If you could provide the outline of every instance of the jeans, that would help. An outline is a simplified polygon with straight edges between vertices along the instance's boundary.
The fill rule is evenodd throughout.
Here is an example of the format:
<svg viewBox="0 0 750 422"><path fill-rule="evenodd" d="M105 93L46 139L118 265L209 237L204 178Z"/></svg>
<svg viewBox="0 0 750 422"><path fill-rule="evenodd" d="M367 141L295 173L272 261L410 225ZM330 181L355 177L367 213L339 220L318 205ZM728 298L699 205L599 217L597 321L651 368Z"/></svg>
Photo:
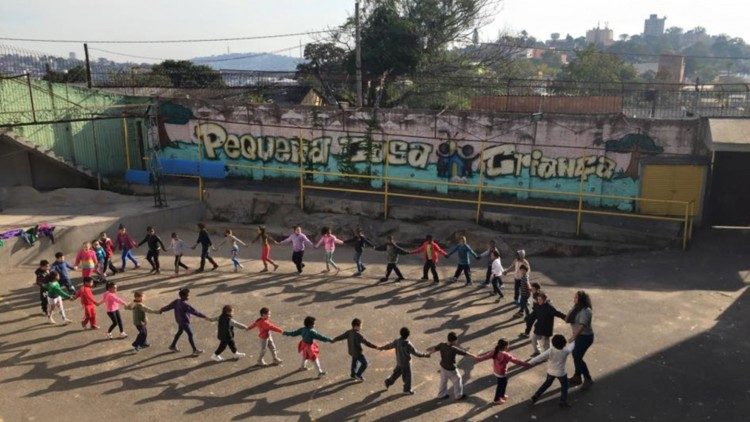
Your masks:
<svg viewBox="0 0 750 422"><path fill-rule="evenodd" d="M519 298L520 294L520 290L522 281L521 279L514 279L514 291L513 302L518 303Z"/></svg>
<svg viewBox="0 0 750 422"><path fill-rule="evenodd" d="M368 366L368 362L363 354L358 355L360 356L353 356L351 363L351 377L360 377L360 379ZM358 363L360 368L357 370Z"/></svg>
<svg viewBox="0 0 750 422"><path fill-rule="evenodd" d="M494 399L494 401L498 401L505 396L507 385L508 382L507 377L497 377L497 382L495 394Z"/></svg>
<svg viewBox="0 0 750 422"><path fill-rule="evenodd" d="M189 324L179 325L178 330L174 337L173 341L170 346L170 348L175 348L178 341L183 332L187 333L188 340L194 352L198 350L195 344L192 330Z"/></svg>
<svg viewBox="0 0 750 422"><path fill-rule="evenodd" d="M543 336L535 333L531 333L531 343L534 353L540 353L550 348L550 336ZM542 346L540 351L539 345L540 341Z"/></svg>
<svg viewBox="0 0 750 422"><path fill-rule="evenodd" d="M210 255L210 245L202 245L201 254L200 259L201 257L199 271L204 271L206 259L207 260L215 267L213 268L218 267L218 265L213 259Z"/></svg>
<svg viewBox="0 0 750 422"><path fill-rule="evenodd" d="M459 264L456 269L454 276L455 279L458 279L462 272L465 274L467 283L471 283L472 282L471 275L471 270L469 265L467 264Z"/></svg>
<svg viewBox="0 0 750 422"><path fill-rule="evenodd" d="M219 345L214 354L219 355L226 349L227 345L232 352L232 353L236 353L237 349L235 343L233 339L229 340L221 340Z"/></svg>
<svg viewBox="0 0 750 422"><path fill-rule="evenodd" d="M576 338L574 348L572 352L572 355L575 368L575 376L583 376L584 379L591 380L591 376L588 368L583 358L588 349L593 343L594 339L594 335L585 335L579 334Z"/></svg>
<svg viewBox="0 0 750 422"><path fill-rule="evenodd" d="M503 297L503 294L501 290L501 287L503 283L501 277L497 276L492 277L492 282L493 292L496 294L501 298Z"/></svg>
<svg viewBox="0 0 750 422"><path fill-rule="evenodd" d="M547 374L546 379L533 396L538 399L551 385L556 378L557 378L560 383L561 387L560 400L563 403L567 403L568 387L569 389L567 374L560 377L556 377L552 375Z"/></svg>
<svg viewBox="0 0 750 422"><path fill-rule="evenodd" d="M396 275L398 279L402 279L404 278L401 272L396 263L388 263L386 268L385 279L388 279L392 271L395 272Z"/></svg>
<svg viewBox="0 0 750 422"><path fill-rule="evenodd" d="M135 326L138 332L138 334L132 344L133 348L140 348L147 344L147 326L144 324L140 325Z"/></svg>
<svg viewBox="0 0 750 422"><path fill-rule="evenodd" d="M354 261L356 265L357 268L357 272L360 273L364 271L365 267L362 261L362 257L363 251L355 251L354 257Z"/></svg>
<svg viewBox="0 0 750 422"><path fill-rule="evenodd" d="M122 264L121 271L125 271L126 264L128 259L133 262L136 268L137 267L139 266L138 262L132 254L131 249L123 249L121 254Z"/></svg>
<svg viewBox="0 0 750 422"><path fill-rule="evenodd" d="M146 259L151 265L153 270L159 270L160 268L159 257L159 251L157 250L149 250L146 255Z"/></svg>
<svg viewBox="0 0 750 422"><path fill-rule="evenodd" d="M411 391L411 384L412 380L411 371L411 364L407 363L406 365L402 366L396 366L393 371L391 375L387 378L385 382L387 386L393 385L400 376L404 383L404 391L407 392Z"/></svg>
<svg viewBox="0 0 750 422"><path fill-rule="evenodd" d="M42 309L42 313L46 315L47 313L48 303L48 299L46 290L44 288L40 287L40 294L39 294L41 309Z"/></svg>
<svg viewBox="0 0 750 422"><path fill-rule="evenodd" d="M491 262L487 267L486 273L485 284L490 284L492 277L492 271Z"/></svg>
<svg viewBox="0 0 750 422"><path fill-rule="evenodd" d="M103 266L105 273L108 268L114 275L117 271L117 270L112 261L112 260L111 256L107 256L105 260Z"/></svg>
<svg viewBox="0 0 750 422"><path fill-rule="evenodd" d="M520 295L519 299L517 304L519 308L519 312L523 312L524 316L528 317L530 313L528 308L528 304L529 296L527 295Z"/></svg>
<svg viewBox="0 0 750 422"><path fill-rule="evenodd" d="M181 267L187 270L189 268L184 264L183 264L181 260L183 255L181 254L179 255L175 255L174 262L175 272L179 271L180 266Z"/></svg>
<svg viewBox="0 0 750 422"><path fill-rule="evenodd" d="M230 258L234 268L236 269L242 267L239 261L238 256L239 249L237 248L232 248L231 251L231 258Z"/></svg>
<svg viewBox="0 0 750 422"><path fill-rule="evenodd" d="M260 347L261 349L258 358L259 361L261 361L266 353L266 349L270 350L274 360L277 361L279 360L277 353L277 349L272 337L269 332L269 337L266 339L260 339Z"/></svg>
<svg viewBox="0 0 750 422"><path fill-rule="evenodd" d="M333 251L326 251L325 253L325 257L326 269L329 270L331 266L332 267L337 270L339 270L338 266L336 264L333 260Z"/></svg>
<svg viewBox="0 0 750 422"><path fill-rule="evenodd" d="M110 333L115 329L113 328L118 327L121 333L124 331L122 321L119 310L118 310L111 312L107 312L107 314L112 322L112 323L108 329L108 333Z"/></svg>
<svg viewBox="0 0 750 422"><path fill-rule="evenodd" d="M432 260L426 260L423 267L423 275L422 279L426 280L427 278L428 280L428 271L431 272L433 279L434 282L439 282L439 277L436 268L435 262Z"/></svg>
<svg viewBox="0 0 750 422"><path fill-rule="evenodd" d="M298 273L302 273L302 270L304 266L303 261L304 251L293 251L292 256L292 260L295 265L297 269Z"/></svg>

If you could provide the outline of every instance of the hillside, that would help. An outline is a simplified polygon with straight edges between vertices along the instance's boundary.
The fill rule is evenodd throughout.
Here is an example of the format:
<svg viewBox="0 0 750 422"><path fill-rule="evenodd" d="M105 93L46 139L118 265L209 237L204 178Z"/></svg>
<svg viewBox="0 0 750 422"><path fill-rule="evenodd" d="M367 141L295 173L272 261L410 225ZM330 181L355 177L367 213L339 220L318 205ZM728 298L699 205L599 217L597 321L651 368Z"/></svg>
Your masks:
<svg viewBox="0 0 750 422"><path fill-rule="evenodd" d="M297 58L269 53L265 54L261 53L233 53L203 57L198 57L190 59L193 63L207 65L217 69L248 70L281 71L295 71L297 65L301 60Z"/></svg>

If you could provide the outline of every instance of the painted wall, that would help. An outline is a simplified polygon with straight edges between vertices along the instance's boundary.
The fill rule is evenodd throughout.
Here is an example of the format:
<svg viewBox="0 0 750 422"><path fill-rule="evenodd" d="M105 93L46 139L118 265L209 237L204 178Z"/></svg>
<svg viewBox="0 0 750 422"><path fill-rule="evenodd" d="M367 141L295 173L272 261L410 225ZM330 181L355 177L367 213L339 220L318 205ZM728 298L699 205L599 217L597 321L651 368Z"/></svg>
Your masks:
<svg viewBox="0 0 750 422"><path fill-rule="evenodd" d="M475 112L458 115L435 115L404 111L384 111L378 117L380 125L372 134L372 150L368 155L364 134L372 117L367 112L301 108L281 109L270 106L216 110L210 108L169 103L162 105L161 136L164 158L218 160L227 164L229 177L259 180L298 176L294 174L243 167L260 165L278 169L299 169L301 159L305 168L337 173L345 167L376 176L385 174L387 154L387 175L400 179L390 186L445 192L474 190L479 180L479 169L483 168L485 185L513 189L538 189L552 192L505 191L521 200L532 198L563 200L577 200L574 195L566 196L562 192L577 193L583 177L583 190L587 193L630 197L640 195L640 161L645 157L680 157L705 155L706 151L699 137L700 122L696 120L657 121L628 119L622 116L546 116L536 123L527 116L502 116ZM589 204L632 210L634 201L612 198L590 198ZM315 183L352 183L337 176L315 175ZM419 180L454 182L468 186L440 186L418 183ZM381 187L381 179L369 182L374 187ZM300 136L303 140L302 151L299 144Z"/></svg>

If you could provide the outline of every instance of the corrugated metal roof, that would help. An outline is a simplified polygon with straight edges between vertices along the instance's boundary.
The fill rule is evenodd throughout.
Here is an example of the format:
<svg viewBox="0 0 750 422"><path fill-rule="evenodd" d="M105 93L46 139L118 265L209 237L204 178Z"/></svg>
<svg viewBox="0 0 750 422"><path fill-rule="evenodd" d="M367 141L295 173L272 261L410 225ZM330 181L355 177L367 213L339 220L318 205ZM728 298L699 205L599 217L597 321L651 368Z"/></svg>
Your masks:
<svg viewBox="0 0 750 422"><path fill-rule="evenodd" d="M750 119L709 119L709 126L711 135L712 151L729 151L750 152Z"/></svg>

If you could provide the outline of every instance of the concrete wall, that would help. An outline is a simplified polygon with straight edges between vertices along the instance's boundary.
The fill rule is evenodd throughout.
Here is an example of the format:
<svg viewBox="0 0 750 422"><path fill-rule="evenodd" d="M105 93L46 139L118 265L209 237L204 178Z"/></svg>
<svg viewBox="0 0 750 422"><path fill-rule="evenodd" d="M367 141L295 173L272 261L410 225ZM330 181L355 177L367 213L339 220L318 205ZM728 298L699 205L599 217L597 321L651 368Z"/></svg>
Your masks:
<svg viewBox="0 0 750 422"><path fill-rule="evenodd" d="M32 186L31 170L27 150L18 146L12 144L0 136L0 187L21 186L21 185Z"/></svg>
<svg viewBox="0 0 750 422"><path fill-rule="evenodd" d="M700 137L700 122L696 120L647 120L629 119L621 115L595 116L546 116L538 122L532 121L529 115L503 115L479 112L430 114L405 110L384 110L377 117L378 126L371 131L372 147L368 154L365 135L374 117L365 111L295 107L282 109L274 106L238 107L219 110L193 104L171 104L167 107L178 119L165 114L160 132L164 158L221 161L227 165L228 177L258 180L299 177L295 174L247 167L260 165L282 170L298 170L301 164L316 171L338 173L345 169L376 176L385 175L402 179L391 183L392 187L437 191L442 193L474 191L483 170L483 181L489 186L500 187L521 200L532 198L563 200L577 200L575 196L562 193L577 193L582 179L584 192L601 195L638 196L640 192L640 161L644 158L702 157L708 154ZM591 198L590 205L614 207L624 211L633 210L633 200ZM314 181L320 183L352 183L337 176L316 175ZM457 183L451 187L425 184L418 181L439 181ZM376 188L381 187L381 180L375 179L369 183ZM547 191L529 193L526 189ZM304 140L300 155L300 137Z"/></svg>
<svg viewBox="0 0 750 422"><path fill-rule="evenodd" d="M61 164L50 158L17 145L0 135L0 187L23 186L30 186L38 190L48 190L65 187L82 187L89 188L94 186L94 182L89 178Z"/></svg>

